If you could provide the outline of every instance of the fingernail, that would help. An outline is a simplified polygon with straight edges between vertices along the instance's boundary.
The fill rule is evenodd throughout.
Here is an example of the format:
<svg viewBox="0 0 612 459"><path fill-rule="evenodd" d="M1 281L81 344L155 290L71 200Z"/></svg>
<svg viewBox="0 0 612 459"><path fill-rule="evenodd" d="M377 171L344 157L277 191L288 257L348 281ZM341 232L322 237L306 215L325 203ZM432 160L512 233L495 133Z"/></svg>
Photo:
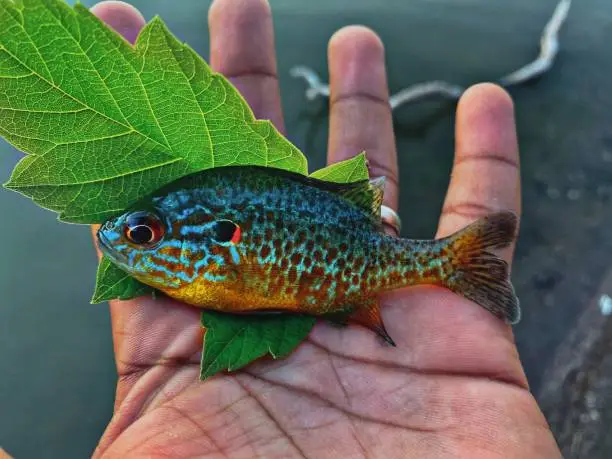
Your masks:
<svg viewBox="0 0 612 459"><path fill-rule="evenodd" d="M124 37L128 41L133 44L142 28L146 22L139 10L127 3L120 1L111 0L101 2L93 6L90 11L113 29Z"/></svg>

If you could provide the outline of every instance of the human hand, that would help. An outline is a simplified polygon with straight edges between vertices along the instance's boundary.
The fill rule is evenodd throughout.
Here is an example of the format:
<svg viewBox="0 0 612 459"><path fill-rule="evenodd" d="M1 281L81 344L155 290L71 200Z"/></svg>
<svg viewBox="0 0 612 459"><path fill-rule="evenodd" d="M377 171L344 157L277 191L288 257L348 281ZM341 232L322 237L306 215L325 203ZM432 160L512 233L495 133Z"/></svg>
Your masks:
<svg viewBox="0 0 612 459"><path fill-rule="evenodd" d="M382 317L398 348L382 346L371 331L354 326L342 330L320 323L292 356L281 361L260 361L235 374L217 376L202 383L198 377L202 334L198 309L164 298L111 302L114 345L119 376L114 415L96 451L94 457L183 457L280 458L297 457L332 458L382 457L551 458L561 456L541 411L528 390L510 328L477 305L449 291L435 287L412 287L384 296ZM447 235L486 214L500 210L520 211L518 156L512 102L504 91L492 85L479 85L468 90L458 105L456 160L437 236ZM398 174L382 44L374 33L362 27L348 27L334 34L329 46L331 96L329 162L340 161L366 149L373 176L388 176L385 205L397 209ZM231 79L250 104L257 117L270 119L283 131L270 10L265 0L216 0L210 12L211 66ZM103 2L92 11L132 41L145 21L132 7L116 2ZM511 260L511 249L504 256Z"/></svg>

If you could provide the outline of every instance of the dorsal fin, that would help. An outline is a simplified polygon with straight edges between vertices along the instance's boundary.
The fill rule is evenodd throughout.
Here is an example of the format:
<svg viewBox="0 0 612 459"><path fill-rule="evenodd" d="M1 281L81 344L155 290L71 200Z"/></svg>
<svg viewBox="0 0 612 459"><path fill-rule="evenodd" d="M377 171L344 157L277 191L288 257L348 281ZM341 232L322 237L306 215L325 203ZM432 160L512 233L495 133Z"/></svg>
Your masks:
<svg viewBox="0 0 612 459"><path fill-rule="evenodd" d="M382 204L386 179L384 176L372 179L346 183L330 182L312 177L297 176L297 174L281 172L287 176L291 175L295 179L304 182L321 189L337 194L357 207L365 211L367 215L371 217L372 222L382 228L380 208Z"/></svg>
<svg viewBox="0 0 612 459"><path fill-rule="evenodd" d="M380 220L380 209L383 200L385 181L386 181L385 177L380 177L367 181L369 182L364 181L362 186L343 190L339 192L341 196Z"/></svg>
<svg viewBox="0 0 612 459"><path fill-rule="evenodd" d="M346 183L334 182L323 180L289 171L271 167L255 166L223 166L222 168L235 169L247 169L259 171L266 174L272 174L281 175L289 179L293 180L336 194L365 212L371 219L373 224L377 225L382 229L380 208L383 200L384 189L386 180L384 176L369 180L363 180ZM210 171L201 171L182 178L180 181L187 186L192 186L191 181L197 184L200 177L208 173L212 173L221 169L221 167L212 169ZM154 193L158 195L166 193L166 188L162 188ZM168 189L174 189L178 181L167 185Z"/></svg>
<svg viewBox="0 0 612 459"><path fill-rule="evenodd" d="M365 180L354 185L357 186L350 186L337 189L336 193L356 206L364 210L378 222L380 221L380 208L383 200L385 181L385 177L380 177L367 181Z"/></svg>

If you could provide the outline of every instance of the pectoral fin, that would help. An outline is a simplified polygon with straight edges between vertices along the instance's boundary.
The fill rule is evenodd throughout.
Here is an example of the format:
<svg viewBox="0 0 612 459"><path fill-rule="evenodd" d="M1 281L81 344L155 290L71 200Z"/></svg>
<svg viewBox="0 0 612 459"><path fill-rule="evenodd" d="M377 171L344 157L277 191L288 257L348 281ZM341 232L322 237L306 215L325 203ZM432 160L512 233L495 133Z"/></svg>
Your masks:
<svg viewBox="0 0 612 459"><path fill-rule="evenodd" d="M386 342L392 346L396 347L396 345L386 330L380 313L380 304L378 298L374 298L368 300L355 308L354 312L349 317L347 321L361 325L375 332Z"/></svg>

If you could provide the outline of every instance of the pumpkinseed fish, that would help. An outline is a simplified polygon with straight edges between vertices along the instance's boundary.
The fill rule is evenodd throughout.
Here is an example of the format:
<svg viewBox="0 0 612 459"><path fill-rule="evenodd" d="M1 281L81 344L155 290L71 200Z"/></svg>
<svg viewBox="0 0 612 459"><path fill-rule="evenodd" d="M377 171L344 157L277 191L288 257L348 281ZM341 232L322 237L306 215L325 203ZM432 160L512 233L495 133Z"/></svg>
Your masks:
<svg viewBox="0 0 612 459"><path fill-rule="evenodd" d="M99 228L98 237L102 251L117 265L133 277L173 298L198 307L233 313L276 311L338 317L368 327L393 344L381 320L378 296L382 292L418 284L431 284L445 287L475 302L506 322L517 323L520 315L518 300L508 277L507 263L487 250L508 246L515 237L517 221L513 212L501 212L482 218L449 237L437 240L415 240L392 237L382 231L380 216L384 178L344 184L332 183L277 169L251 166L232 166L211 169L184 177L162 188L133 206L124 214L110 219Z"/></svg>

